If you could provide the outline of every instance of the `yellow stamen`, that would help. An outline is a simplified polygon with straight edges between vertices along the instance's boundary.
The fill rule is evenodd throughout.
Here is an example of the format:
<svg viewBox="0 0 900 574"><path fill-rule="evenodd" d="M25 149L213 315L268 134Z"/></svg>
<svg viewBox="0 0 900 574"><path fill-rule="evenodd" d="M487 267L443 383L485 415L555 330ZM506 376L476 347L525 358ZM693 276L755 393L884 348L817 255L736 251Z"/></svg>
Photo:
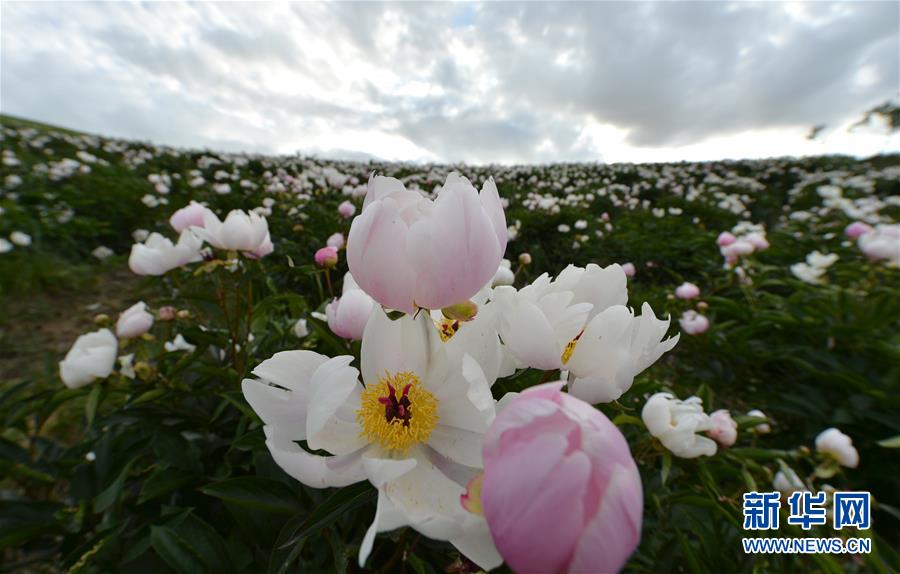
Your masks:
<svg viewBox="0 0 900 574"><path fill-rule="evenodd" d="M386 372L384 377L380 378L377 384L368 387L361 393L361 405L356 414L356 418L362 428L362 435L371 443L376 444L387 450L405 452L413 445L427 441L438 422L437 401L431 393L422 387L420 379L412 372L407 371L391 375Z"/></svg>
<svg viewBox="0 0 900 574"><path fill-rule="evenodd" d="M582 329L577 336L568 342L561 356L561 360L563 364L567 364L571 357L577 345L580 338L583 334L584 330Z"/></svg>
<svg viewBox="0 0 900 574"><path fill-rule="evenodd" d="M460 328L460 321L453 319L443 318L440 323L436 323L439 330L440 336L443 342L446 342L452 338Z"/></svg>

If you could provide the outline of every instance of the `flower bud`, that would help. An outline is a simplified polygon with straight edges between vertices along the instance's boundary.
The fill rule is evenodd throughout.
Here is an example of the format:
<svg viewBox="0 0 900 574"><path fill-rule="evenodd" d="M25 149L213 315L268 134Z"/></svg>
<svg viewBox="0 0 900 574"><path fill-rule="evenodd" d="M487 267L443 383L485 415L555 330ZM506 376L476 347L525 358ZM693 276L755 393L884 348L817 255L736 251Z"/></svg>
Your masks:
<svg viewBox="0 0 900 574"><path fill-rule="evenodd" d="M323 268L332 268L338 264L338 252L336 248L329 246L321 248L316 252L314 257L316 265Z"/></svg>
<svg viewBox="0 0 900 574"><path fill-rule="evenodd" d="M478 306L473 302L469 300L446 307L441 310L444 317L451 320L466 321L474 319L478 310Z"/></svg>
<svg viewBox="0 0 900 574"><path fill-rule="evenodd" d="M176 317L177 310L172 306L165 306L158 309L159 319L163 321L167 321L174 320Z"/></svg>
<svg viewBox="0 0 900 574"><path fill-rule="evenodd" d="M530 253L524 252L519 255L519 263L524 266L529 265L532 263L532 257Z"/></svg>

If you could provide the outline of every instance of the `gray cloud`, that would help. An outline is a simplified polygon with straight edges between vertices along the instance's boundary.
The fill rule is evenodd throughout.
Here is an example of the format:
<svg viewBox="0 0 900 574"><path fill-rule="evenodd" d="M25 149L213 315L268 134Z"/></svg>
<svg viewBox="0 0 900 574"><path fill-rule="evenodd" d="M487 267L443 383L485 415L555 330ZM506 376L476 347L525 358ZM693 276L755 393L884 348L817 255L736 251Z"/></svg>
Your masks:
<svg viewBox="0 0 900 574"><path fill-rule="evenodd" d="M490 162L531 162L600 159L610 145L634 150L701 146L712 138L737 137L755 130L781 130L802 145L802 134L813 124L840 125L900 91L900 5L894 2L816 3L805 4L700 2L490 3L483 5L441 3L227 4L3 4L0 103L3 111L90 131L179 145L270 152L304 151L345 157ZM583 129L608 125L625 135L619 142L585 140Z"/></svg>

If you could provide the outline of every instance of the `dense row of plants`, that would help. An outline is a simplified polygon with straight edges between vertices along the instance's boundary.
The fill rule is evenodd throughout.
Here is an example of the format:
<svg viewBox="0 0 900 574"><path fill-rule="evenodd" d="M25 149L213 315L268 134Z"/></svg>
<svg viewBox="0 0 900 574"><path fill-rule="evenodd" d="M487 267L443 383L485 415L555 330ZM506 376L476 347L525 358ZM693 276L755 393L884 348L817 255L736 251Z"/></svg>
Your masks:
<svg viewBox="0 0 900 574"><path fill-rule="evenodd" d="M385 487L290 469L284 453L340 454L328 440L291 433L302 404L274 416L254 385L276 394L314 376L303 362L279 364L278 357L351 357L335 373L359 368L366 388L377 386L365 367L377 346L400 336L404 353L425 339L471 377L473 361L496 401L549 381L569 379L564 400L586 400L619 430L637 470L640 533L619 545L626 571L890 571L900 569L899 417L900 345L900 235L900 157L884 156L862 161L839 157L660 165L447 166L359 163L186 151L54 130L4 117L0 215L0 286L4 308L33 293L89 291L113 270L127 267L140 278L141 300L128 300L116 316L75 308L87 337L45 365L5 375L0 392L3 423L0 538L6 570L235 572L350 571L366 571L470 572L497 565L462 535L408 517L374 538L366 537ZM873 493L873 529L854 534L874 538L873 553L862 556L746 556L741 549L743 492L865 490ZM446 250L417 256L377 246L361 253L349 230L405 185L400 205L469 185L454 170L479 187L493 177L501 203L484 207L492 224L499 208L506 222L497 227L445 226L454 216L450 207L423 228L418 244ZM464 523L488 520L506 569L518 558L498 533L489 473L485 474L484 509L472 476L459 488L473 504L451 512ZM440 263L406 296L402 260ZM646 406L652 401L673 422L685 411L697 420L689 432L671 433ZM606 338L653 331L639 346L603 347ZM504 410L472 390L487 425ZM540 524L514 531L516 541L542 536ZM633 503L608 526L627 530ZM598 563L613 569L617 550L604 549ZM3 359L16 358L16 341L4 338ZM389 395L371 397L401 414ZM392 332L425 329L410 339ZM382 437L363 422L363 436ZM412 222L433 208L417 207ZM789 526L780 535L805 535ZM370 180L372 172L398 180Z"/></svg>

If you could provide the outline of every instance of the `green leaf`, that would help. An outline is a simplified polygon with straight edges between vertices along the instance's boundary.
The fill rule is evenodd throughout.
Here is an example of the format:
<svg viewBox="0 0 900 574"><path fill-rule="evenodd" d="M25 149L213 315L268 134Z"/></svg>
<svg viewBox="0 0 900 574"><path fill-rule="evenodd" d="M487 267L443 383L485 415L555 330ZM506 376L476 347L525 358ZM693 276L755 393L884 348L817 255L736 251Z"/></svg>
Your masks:
<svg viewBox="0 0 900 574"><path fill-rule="evenodd" d="M156 552L168 565L179 573L192 574L208 571L205 564L195 550L171 528L163 526L151 526L151 544Z"/></svg>
<svg viewBox="0 0 900 574"><path fill-rule="evenodd" d="M661 479L661 483L664 487L671 470L672 462L672 455L667 451L663 453L662 462Z"/></svg>
<svg viewBox="0 0 900 574"><path fill-rule="evenodd" d="M197 474L181 470L177 468L165 468L161 467L155 469L151 475L145 480L138 498L138 504L157 498L192 482L197 479Z"/></svg>
<svg viewBox="0 0 900 574"><path fill-rule="evenodd" d="M85 415L88 428L92 425L98 407L101 399L101 394L104 388L103 385L98 383L94 385L85 404Z"/></svg>
<svg viewBox="0 0 900 574"><path fill-rule="evenodd" d="M94 512L101 513L117 502L120 495L124 487L125 482L133 466L139 458L135 457L127 463L114 481L105 489L94 498Z"/></svg>
<svg viewBox="0 0 900 574"><path fill-rule="evenodd" d="M236 504L278 514L294 514L303 509L299 498L292 489L282 482L272 479L248 476L230 479L209 484L199 489L202 493Z"/></svg>
<svg viewBox="0 0 900 574"><path fill-rule="evenodd" d="M331 495L328 499L314 509L296 528L288 541L281 544L278 548L283 548L295 544L310 534L330 524L340 517L348 514L355 509L374 499L377 491L370 487L367 482L362 482L345 487Z"/></svg>
<svg viewBox="0 0 900 574"><path fill-rule="evenodd" d="M900 448L900 435L897 435L891 438L882 440L877 442L878 445L885 448Z"/></svg>

